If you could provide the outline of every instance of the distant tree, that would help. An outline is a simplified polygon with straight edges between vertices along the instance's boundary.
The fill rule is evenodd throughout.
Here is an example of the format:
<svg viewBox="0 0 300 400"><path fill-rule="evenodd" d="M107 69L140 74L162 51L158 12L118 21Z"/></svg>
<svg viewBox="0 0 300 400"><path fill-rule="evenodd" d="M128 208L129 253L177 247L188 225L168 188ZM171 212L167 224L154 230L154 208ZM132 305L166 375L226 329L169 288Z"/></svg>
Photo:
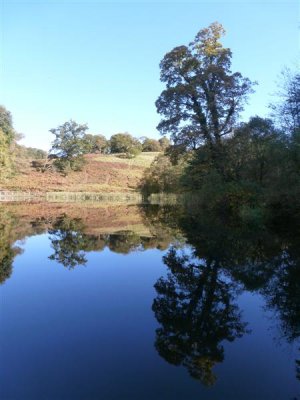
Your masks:
<svg viewBox="0 0 300 400"><path fill-rule="evenodd" d="M170 144L170 140L166 137L163 137L158 140L160 141L158 141L161 147L161 150L164 151L169 147L171 143Z"/></svg>
<svg viewBox="0 0 300 400"><path fill-rule="evenodd" d="M289 69L282 71L282 79L280 83L281 89L279 93L279 101L270 105L273 111L273 115L279 123L282 128L288 133L293 134L300 130L300 73L292 73Z"/></svg>
<svg viewBox="0 0 300 400"><path fill-rule="evenodd" d="M66 172L70 169L73 170L80 170L84 164L84 160L83 155L85 152L85 144L84 140L86 132L88 128L86 124L82 125L78 124L75 121L71 120L58 127L49 131L55 135L55 139L52 144L52 147L50 151L50 155L55 159L55 164L59 170Z"/></svg>
<svg viewBox="0 0 300 400"><path fill-rule="evenodd" d="M21 146L23 145L18 145L16 146L17 154L18 156L24 158L36 160L40 160L48 158L47 157L47 152L41 149L31 147Z"/></svg>
<svg viewBox="0 0 300 400"><path fill-rule="evenodd" d="M86 153L104 153L107 151L108 147L108 142L105 136L99 134L99 135L86 134L84 138L85 145L86 149Z"/></svg>
<svg viewBox="0 0 300 400"><path fill-rule="evenodd" d="M8 141L9 145L12 142L15 137L16 133L13 127L12 118L11 114L4 106L0 106L0 128L2 132L6 137Z"/></svg>
<svg viewBox="0 0 300 400"><path fill-rule="evenodd" d="M133 137L128 133L119 133L112 136L111 135L110 142L110 149L111 153L124 153L129 157L133 157L139 153L141 151L142 147L141 143L136 139Z"/></svg>
<svg viewBox="0 0 300 400"><path fill-rule="evenodd" d="M186 46L180 46L175 48L170 52L166 54L160 64L161 74L161 81L166 83L166 87L156 102L157 111L164 117L157 127L161 134L170 134L175 148L179 145L183 152L189 149L196 149L203 144L208 144L214 160L218 158L223 137L231 133L237 119L239 112L243 110L243 105L248 95L251 91L252 84L249 79L245 78L238 72L232 73L230 69L232 53L229 48L224 48L220 41L225 32L221 24L215 22L205 29L200 30L193 42Z"/></svg>
<svg viewBox="0 0 300 400"><path fill-rule="evenodd" d="M145 138L142 143L142 151L145 152L158 152L162 150L161 147L161 146L158 140L147 138Z"/></svg>

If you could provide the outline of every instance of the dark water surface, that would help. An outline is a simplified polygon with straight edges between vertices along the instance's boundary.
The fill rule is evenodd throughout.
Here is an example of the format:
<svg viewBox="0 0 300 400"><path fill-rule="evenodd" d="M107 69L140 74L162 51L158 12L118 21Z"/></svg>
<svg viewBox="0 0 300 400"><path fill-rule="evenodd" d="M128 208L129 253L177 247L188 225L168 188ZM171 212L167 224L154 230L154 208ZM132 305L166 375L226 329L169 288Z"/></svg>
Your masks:
<svg viewBox="0 0 300 400"><path fill-rule="evenodd" d="M102 206L23 204L0 205L0 313L0 399L130 399L291 400L300 398L300 235L296 221L252 221L245 223L235 220L214 217L201 212L193 213L172 207Z"/></svg>

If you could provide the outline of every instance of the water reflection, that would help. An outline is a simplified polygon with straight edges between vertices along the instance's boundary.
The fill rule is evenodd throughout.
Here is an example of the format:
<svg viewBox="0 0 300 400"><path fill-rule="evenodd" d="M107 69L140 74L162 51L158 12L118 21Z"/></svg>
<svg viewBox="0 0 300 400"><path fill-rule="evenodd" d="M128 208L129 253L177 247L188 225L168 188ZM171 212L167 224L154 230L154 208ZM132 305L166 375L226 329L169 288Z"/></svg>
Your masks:
<svg viewBox="0 0 300 400"><path fill-rule="evenodd" d="M16 232L18 221L16 217L5 209L0 208L0 284L10 277L12 273L12 266L14 258L17 254L21 254L22 250L18 247L13 245L17 239L17 235Z"/></svg>
<svg viewBox="0 0 300 400"><path fill-rule="evenodd" d="M292 343L299 342L300 332L300 247L298 225L295 219L292 224L287 220L279 225L270 217L264 221L256 220L245 223L239 219L228 218L188 210L176 210L177 223L191 246L190 254L182 254L181 250L171 248L163 260L168 269L167 278L160 278L155 285L157 296L153 303L153 310L160 326L156 333L155 345L160 355L171 364L185 365L191 376L210 386L217 380L211 369L217 362L222 362L225 357L223 343L242 336L246 331L246 322L243 322L241 313L235 300L242 291L248 291L262 295L265 300L266 308L273 313L275 319L279 325L280 339ZM156 210L155 221L160 220L160 224L174 224L174 217L170 220L170 209L163 208ZM297 378L299 378L300 360L295 360ZM148 218L152 218L152 211L148 211Z"/></svg>
<svg viewBox="0 0 300 400"><path fill-rule="evenodd" d="M80 219L71 219L67 216L63 215L56 220L53 224L53 228L49 229L49 237L54 253L48 257L49 259L54 260L63 266L71 269L78 265L85 265L87 261L85 254L86 251L91 248L91 238L86 235L82 232L84 225Z"/></svg>
<svg viewBox="0 0 300 400"><path fill-rule="evenodd" d="M145 217L143 208L135 206L89 206L46 204L27 204L10 204L0 205L0 283L4 281L11 276L13 259L23 251L13 243L34 235L47 233L50 241L53 252L48 258L69 269L82 265L87 265L87 253L93 251L101 251L107 248L113 252L121 254L127 254L134 251L143 251L147 249L156 248L162 250L167 249L172 241L180 242L176 235L180 236L178 230L174 230L152 223Z"/></svg>
<svg viewBox="0 0 300 400"><path fill-rule="evenodd" d="M242 320L240 311L235 301L238 285L225 279L218 263L211 261L193 261L191 257L185 254L178 254L178 250L171 248L163 259L169 271L167 278L160 278L155 285L158 295L155 299L152 307L156 317L161 326L156 332L156 340L155 345L160 355L169 362L176 365L184 365L192 376L207 385L215 384L216 378L211 368L224 360L224 349L222 344L224 340L232 341L244 334L246 325Z"/></svg>
<svg viewBox="0 0 300 400"><path fill-rule="evenodd" d="M275 323L280 326L278 339L299 346L300 328L300 238L299 221L296 217L292 220L271 216L246 222L236 218L213 215L196 210L171 207L141 207L119 206L115 207L85 206L71 206L28 204L0 206L0 284L11 278L14 258L23 251L15 243L27 237L46 233L50 240L52 252L49 259L70 270L87 264L89 251L102 251L106 248L115 253L123 254L155 248L167 251L162 258L167 270L167 275L159 278L155 284L156 295L151 308L160 326L156 330L155 347L159 355L170 364L184 366L191 376L205 385L214 385L218 379L213 367L226 360L226 343L234 341L249 333L251 328L243 316L238 300L241 293L245 291L263 296L266 309L273 313ZM300 357L295 358L295 376L300 380Z"/></svg>

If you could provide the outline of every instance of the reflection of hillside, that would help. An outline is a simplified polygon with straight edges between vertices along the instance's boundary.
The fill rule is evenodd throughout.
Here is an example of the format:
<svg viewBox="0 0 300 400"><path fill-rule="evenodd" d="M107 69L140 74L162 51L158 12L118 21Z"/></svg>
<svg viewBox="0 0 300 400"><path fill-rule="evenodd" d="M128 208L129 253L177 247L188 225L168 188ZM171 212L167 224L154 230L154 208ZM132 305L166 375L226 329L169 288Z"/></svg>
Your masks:
<svg viewBox="0 0 300 400"><path fill-rule="evenodd" d="M3 281L10 276L12 263L14 258L18 251L13 245L17 240L21 240L27 237L48 232L54 252L50 258L70 268L86 262L85 253L92 251L101 251L106 247L117 253L126 254L133 251L153 248L166 249L174 239L173 231L168 228L164 230L162 225L152 224L145 218L145 213L142 207L125 205L105 206L98 204L81 205L77 204L12 203L0 205L0 242L1 246L0 255L1 279Z"/></svg>
<svg viewBox="0 0 300 400"><path fill-rule="evenodd" d="M139 206L128 206L124 205L110 206L104 206L100 204L94 204L84 205L78 204L34 203L6 204L0 205L0 210L2 208L17 216L22 219L22 225L28 223L29 227L33 222L40 227L50 225L60 215L65 214L74 219L80 218L84 223L84 229L86 234L109 233L127 230L131 230L146 236L151 236L148 229L143 222L143 217L139 210Z"/></svg>

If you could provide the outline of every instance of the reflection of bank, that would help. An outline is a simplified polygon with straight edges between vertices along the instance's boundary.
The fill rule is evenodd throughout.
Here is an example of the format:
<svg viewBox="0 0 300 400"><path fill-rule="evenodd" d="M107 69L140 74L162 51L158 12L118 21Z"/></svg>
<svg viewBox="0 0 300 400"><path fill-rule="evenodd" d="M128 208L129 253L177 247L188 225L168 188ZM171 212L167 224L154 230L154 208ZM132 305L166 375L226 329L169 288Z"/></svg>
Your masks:
<svg viewBox="0 0 300 400"><path fill-rule="evenodd" d="M139 230L137 232L130 230L117 230L115 226L114 233L87 234L88 227L84 223L82 219L73 219L66 215L62 215L55 220L49 230L49 238L54 252L49 258L68 268L73 268L79 265L85 265L87 261L86 257L86 253L90 251L102 251L105 247L109 248L112 252L123 254L127 254L136 251L142 251L146 249L155 248L160 249L161 245L160 240L162 239L161 234L159 236L151 235L150 230L145 234L141 235L140 231L145 232L146 228L141 230L141 226L138 226ZM168 235L168 246L172 238Z"/></svg>
<svg viewBox="0 0 300 400"><path fill-rule="evenodd" d="M191 376L199 380L206 385L214 385L216 378L212 370L215 364L224 361L224 349L222 344L225 340L232 341L245 333L246 324L242 322L239 308L234 302L236 295L236 285L223 279L218 264L213 262L209 263L193 262L191 256L180 254L172 247L163 259L169 271L167 278L160 278L155 285L157 296L154 300L152 308L161 327L157 329L155 346L161 356L172 364L186 366Z"/></svg>
<svg viewBox="0 0 300 400"><path fill-rule="evenodd" d="M141 207L124 205L106 206L99 204L75 204L15 203L0 205L0 278L2 282L11 275L14 256L21 250L12 246L16 241L34 235L49 232L49 238L54 252L49 258L70 269L86 263L86 253L90 251L101 251L106 247L112 251L123 254L152 248L163 249L167 248L173 239L171 232L160 229L156 233L156 227L145 221L145 216Z"/></svg>

